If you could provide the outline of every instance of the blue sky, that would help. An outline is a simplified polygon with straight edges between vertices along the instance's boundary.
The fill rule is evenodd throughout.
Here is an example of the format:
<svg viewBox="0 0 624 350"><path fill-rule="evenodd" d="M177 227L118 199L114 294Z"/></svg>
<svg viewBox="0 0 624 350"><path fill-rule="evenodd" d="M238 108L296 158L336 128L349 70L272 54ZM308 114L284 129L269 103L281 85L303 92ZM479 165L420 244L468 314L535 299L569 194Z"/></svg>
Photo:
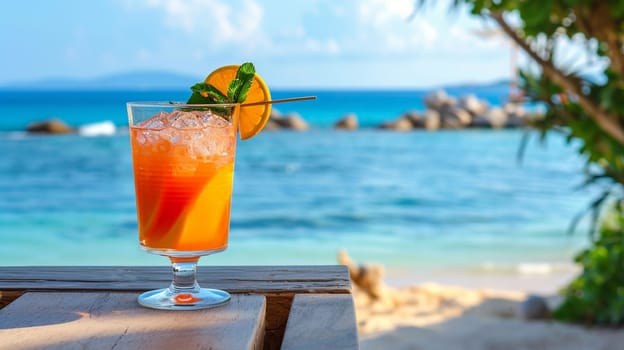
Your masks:
<svg viewBox="0 0 624 350"><path fill-rule="evenodd" d="M481 21L468 16L466 10L449 13L447 1L429 1L435 4L408 20L414 8L414 0L319 0L297 1L269 0L126 0L92 1L65 0L47 1L7 1L0 16L0 43L3 49L0 65L0 84L51 77L90 78L108 74L140 70L161 70L203 76L217 66L252 61L271 87L299 87L356 88L429 87L447 84L487 82L510 78L510 47L502 38L481 38L474 32L489 27Z"/></svg>

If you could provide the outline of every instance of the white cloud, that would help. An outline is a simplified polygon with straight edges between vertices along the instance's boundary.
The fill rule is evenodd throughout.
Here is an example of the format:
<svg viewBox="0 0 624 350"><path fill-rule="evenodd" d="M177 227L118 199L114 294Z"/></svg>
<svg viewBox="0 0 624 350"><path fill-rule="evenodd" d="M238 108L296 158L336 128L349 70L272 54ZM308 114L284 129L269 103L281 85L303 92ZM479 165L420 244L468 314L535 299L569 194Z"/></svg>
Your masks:
<svg viewBox="0 0 624 350"><path fill-rule="evenodd" d="M428 21L420 19L416 23L415 27L416 29L414 34L413 32L414 37L418 38L418 41L423 43L426 47L430 48L434 47L439 38L439 34L435 27Z"/></svg>
<svg viewBox="0 0 624 350"><path fill-rule="evenodd" d="M478 48L494 50L498 43L482 39L467 32L466 20L448 14L449 0L438 2L413 16L416 6L415 0L349 0L343 1L321 0L281 11L279 2L260 2L254 0L123 0L127 8L160 12L163 25L176 34L175 41L181 32L190 39L183 39L193 43L207 52L207 56L228 52L240 55L259 57L292 57L313 55L318 58L361 57L391 57L404 59L415 55L464 53L474 51ZM477 21L471 19L473 25Z"/></svg>
<svg viewBox="0 0 624 350"><path fill-rule="evenodd" d="M405 21L413 11L415 4L414 0L396 0L392 1L378 0L369 0L365 1L361 1L359 4L358 12L360 20L365 23L369 23L376 27L381 27L389 22L398 21Z"/></svg>
<svg viewBox="0 0 624 350"><path fill-rule="evenodd" d="M352 46L363 54L367 51L377 55L391 56L396 55L408 55L435 47L440 36L437 28L424 16L408 21L415 9L416 3L412 0L397 0L393 1L375 0L359 1L356 21L359 40ZM376 45L366 45L372 41Z"/></svg>
<svg viewBox="0 0 624 350"><path fill-rule="evenodd" d="M150 9L162 12L164 22L170 29L184 32L189 36L201 38L201 44L223 45L244 42L253 44L263 37L262 25L264 14L263 8L254 0L243 0L237 3L215 0L126 0L126 7L133 10Z"/></svg>
<svg viewBox="0 0 624 350"><path fill-rule="evenodd" d="M284 3L280 1L240 0L119 0L125 2L132 11L150 12L159 18L160 47L150 47L153 62L173 62L179 60L180 52L185 52L185 64L213 66L215 60L236 62L242 57L261 63L287 62L291 65L316 62L330 66L342 62L349 66L354 62L376 62L387 67L404 64L426 65L430 62L451 62L472 59L482 62L502 59L506 68L510 48L503 41L483 39L471 32L471 28L480 28L479 21L472 18L465 11L449 14L448 8L452 0L436 2L414 15L416 2L412 0L318 0L311 2Z"/></svg>

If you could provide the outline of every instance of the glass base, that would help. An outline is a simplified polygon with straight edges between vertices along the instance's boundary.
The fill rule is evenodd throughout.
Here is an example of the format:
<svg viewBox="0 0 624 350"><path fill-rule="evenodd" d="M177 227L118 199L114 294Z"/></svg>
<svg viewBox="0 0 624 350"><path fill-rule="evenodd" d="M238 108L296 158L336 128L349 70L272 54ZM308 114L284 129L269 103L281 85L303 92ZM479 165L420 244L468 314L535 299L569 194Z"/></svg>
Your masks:
<svg viewBox="0 0 624 350"><path fill-rule="evenodd" d="M192 291L184 291L174 292L170 287L146 292L140 295L137 300L140 305L149 308L167 310L194 310L212 308L227 304L231 299L230 294L222 290L203 288L199 288Z"/></svg>
<svg viewBox="0 0 624 350"><path fill-rule="evenodd" d="M164 256L171 258L190 258L188 257L196 258L217 253L224 251L227 247L227 245L217 249L208 250L192 251L181 251L170 249L153 248L146 246L141 243L141 249L148 252L152 254Z"/></svg>

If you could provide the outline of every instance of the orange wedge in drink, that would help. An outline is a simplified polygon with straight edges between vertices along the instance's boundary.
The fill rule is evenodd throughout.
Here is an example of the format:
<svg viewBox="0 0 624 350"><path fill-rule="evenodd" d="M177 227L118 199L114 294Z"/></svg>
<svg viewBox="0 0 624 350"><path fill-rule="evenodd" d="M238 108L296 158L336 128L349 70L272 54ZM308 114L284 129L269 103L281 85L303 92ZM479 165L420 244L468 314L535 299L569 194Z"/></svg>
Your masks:
<svg viewBox="0 0 624 350"><path fill-rule="evenodd" d="M239 114L239 130L242 140L248 139L258 134L264 127L269 119L271 111L271 104L262 104L260 105L242 107ZM239 65L227 65L219 68L209 74L204 83L210 84L222 92L227 92L230 82L235 79ZM270 90L262 78L256 73L247 96L245 103L249 103L267 101L271 100Z"/></svg>

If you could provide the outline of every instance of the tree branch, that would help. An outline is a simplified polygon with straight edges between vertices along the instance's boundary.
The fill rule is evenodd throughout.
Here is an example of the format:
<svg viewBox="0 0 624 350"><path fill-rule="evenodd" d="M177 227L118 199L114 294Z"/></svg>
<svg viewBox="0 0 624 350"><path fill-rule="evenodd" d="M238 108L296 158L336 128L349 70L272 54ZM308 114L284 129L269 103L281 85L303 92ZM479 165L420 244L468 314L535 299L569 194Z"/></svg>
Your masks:
<svg viewBox="0 0 624 350"><path fill-rule="evenodd" d="M624 130L619 123L616 116L607 112L596 103L590 99L581 91L581 87L577 80L565 74L555 67L553 63L544 59L531 48L521 35L512 28L504 19L501 12L493 12L489 14L498 24L505 33L534 60L542 67L543 74L569 92L574 94L578 99L578 103L606 134L611 136L621 144L624 144Z"/></svg>
<svg viewBox="0 0 624 350"><path fill-rule="evenodd" d="M619 33L618 26L613 19L608 2L598 1L593 11L595 11L594 15L590 17L593 21L591 23L596 32L598 39L606 43L608 49L607 53L612 63L614 70L622 77L624 77L624 56L622 50L622 43L619 38L617 33Z"/></svg>
<svg viewBox="0 0 624 350"><path fill-rule="evenodd" d="M607 45L607 54L611 62L613 70L624 79L624 53L622 50L622 42L617 34L619 30L617 26L618 24L614 21L610 12L608 3L604 2L597 2L594 7L590 9L579 6L573 8L576 18L576 26L588 37L594 37L603 42Z"/></svg>

